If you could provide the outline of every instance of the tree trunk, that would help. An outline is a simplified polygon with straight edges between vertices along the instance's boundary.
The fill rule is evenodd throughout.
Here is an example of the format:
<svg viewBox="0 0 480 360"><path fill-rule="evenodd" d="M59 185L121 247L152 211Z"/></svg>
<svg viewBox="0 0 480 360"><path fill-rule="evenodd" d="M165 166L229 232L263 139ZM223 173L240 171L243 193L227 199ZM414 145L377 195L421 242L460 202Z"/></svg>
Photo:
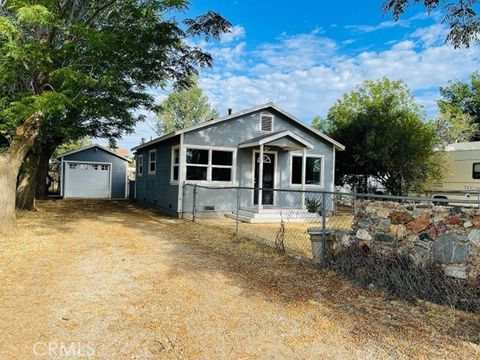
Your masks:
<svg viewBox="0 0 480 360"><path fill-rule="evenodd" d="M35 202L38 176L39 164L40 155L38 151L31 151L26 157L23 163L21 170L17 187L16 200L16 208L23 210L35 210Z"/></svg>
<svg viewBox="0 0 480 360"><path fill-rule="evenodd" d="M16 221L15 209L17 177L24 158L31 149L34 143L39 138L41 124L44 118L43 113L38 112L26 119L23 125L17 128L16 134L7 151L0 155L0 233L8 234L15 231Z"/></svg>
<svg viewBox="0 0 480 360"><path fill-rule="evenodd" d="M49 163L55 149L50 150L49 148L44 148L39 156L36 180L36 199L47 199L48 195L48 187L46 181L48 175L49 169Z"/></svg>

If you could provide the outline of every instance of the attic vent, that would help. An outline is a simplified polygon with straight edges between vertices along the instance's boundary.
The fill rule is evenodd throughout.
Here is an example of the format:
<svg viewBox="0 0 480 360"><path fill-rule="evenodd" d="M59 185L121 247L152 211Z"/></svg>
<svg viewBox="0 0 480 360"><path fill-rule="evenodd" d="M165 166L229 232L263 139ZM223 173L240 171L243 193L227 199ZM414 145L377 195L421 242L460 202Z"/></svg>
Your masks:
<svg viewBox="0 0 480 360"><path fill-rule="evenodd" d="M262 131L269 132L273 131L273 116L269 115L261 115L260 130Z"/></svg>
<svg viewBox="0 0 480 360"><path fill-rule="evenodd" d="M215 211L215 206L213 205L204 205L204 206L203 210L206 211Z"/></svg>

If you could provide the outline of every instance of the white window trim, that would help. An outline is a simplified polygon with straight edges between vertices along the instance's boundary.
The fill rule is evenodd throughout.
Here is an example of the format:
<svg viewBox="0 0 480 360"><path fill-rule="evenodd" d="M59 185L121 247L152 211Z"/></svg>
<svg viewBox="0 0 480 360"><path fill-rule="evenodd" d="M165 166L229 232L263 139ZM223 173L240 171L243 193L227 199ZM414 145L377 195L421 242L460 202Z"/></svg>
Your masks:
<svg viewBox="0 0 480 360"><path fill-rule="evenodd" d="M180 149L180 145L176 145L171 147L171 168L170 179L170 183L176 185L179 183L180 171L180 165L181 161L180 160L181 154ZM176 164L174 163L175 159L175 155L174 155L176 150L180 151L179 152L179 160L178 164ZM176 180L174 180L174 167L177 166L178 166L178 179Z"/></svg>
<svg viewBox="0 0 480 360"><path fill-rule="evenodd" d="M137 169L138 175L140 178L143 174L144 166L143 158L143 154L139 155L138 154L137 161Z"/></svg>
<svg viewBox="0 0 480 360"><path fill-rule="evenodd" d="M148 155L148 174L151 175L155 175L156 173L157 158L156 153L156 149L150 149ZM151 159L151 154L154 153L155 153L155 159L153 162ZM155 166L153 171L151 170L151 166L152 162Z"/></svg>
<svg viewBox="0 0 480 360"><path fill-rule="evenodd" d="M306 189L307 188L324 188L325 166L325 156L323 155L311 154L306 153L306 158L320 158L321 160L321 165L320 184L305 184ZM295 152L291 152L290 155L289 174L290 172L290 186L292 187L296 187L301 188L303 184L295 184L292 182L293 178L292 168L293 166L293 157L298 157L302 158L302 153Z"/></svg>
<svg viewBox="0 0 480 360"><path fill-rule="evenodd" d="M222 185L232 185L236 183L237 150L237 148L225 147L210 146L196 145L184 144L185 152L185 162L184 160L185 174L188 166L201 167L207 167L207 180L185 180L185 183L190 184L199 184ZM189 149L198 150L208 150L208 164L188 164L186 161L186 154ZM232 152L232 165L212 165L212 151L225 151ZM212 181L212 168L227 168L232 169L231 177L231 181Z"/></svg>
<svg viewBox="0 0 480 360"><path fill-rule="evenodd" d="M273 133L274 131L275 116L269 113L265 113L265 112L259 114L259 131L263 133ZM268 131L262 130L262 117L270 117L272 122L271 122L272 124L271 131Z"/></svg>

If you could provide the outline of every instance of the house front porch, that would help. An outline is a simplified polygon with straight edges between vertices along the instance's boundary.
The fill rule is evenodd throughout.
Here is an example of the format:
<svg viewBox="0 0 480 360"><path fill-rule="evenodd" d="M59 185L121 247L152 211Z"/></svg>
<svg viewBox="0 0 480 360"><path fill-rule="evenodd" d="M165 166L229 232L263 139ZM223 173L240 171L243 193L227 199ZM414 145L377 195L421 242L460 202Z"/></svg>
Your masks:
<svg viewBox="0 0 480 360"><path fill-rule="evenodd" d="M268 205L259 210L258 206L241 206L238 212L238 219L243 222L250 223L278 223L283 222L287 223L308 222L318 222L322 220L321 216L317 213L313 213L303 208L282 208L274 206L268 206ZM237 213L225 214L229 218L236 219Z"/></svg>

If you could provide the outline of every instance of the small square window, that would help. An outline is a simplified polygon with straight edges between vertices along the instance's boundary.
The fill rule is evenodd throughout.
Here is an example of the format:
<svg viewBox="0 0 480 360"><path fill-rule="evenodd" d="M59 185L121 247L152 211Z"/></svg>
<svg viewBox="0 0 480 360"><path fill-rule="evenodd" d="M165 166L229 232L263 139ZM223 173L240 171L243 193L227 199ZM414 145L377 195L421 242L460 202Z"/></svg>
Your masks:
<svg viewBox="0 0 480 360"><path fill-rule="evenodd" d="M480 179L480 163L474 163L473 166L473 170L472 175L473 179Z"/></svg>

